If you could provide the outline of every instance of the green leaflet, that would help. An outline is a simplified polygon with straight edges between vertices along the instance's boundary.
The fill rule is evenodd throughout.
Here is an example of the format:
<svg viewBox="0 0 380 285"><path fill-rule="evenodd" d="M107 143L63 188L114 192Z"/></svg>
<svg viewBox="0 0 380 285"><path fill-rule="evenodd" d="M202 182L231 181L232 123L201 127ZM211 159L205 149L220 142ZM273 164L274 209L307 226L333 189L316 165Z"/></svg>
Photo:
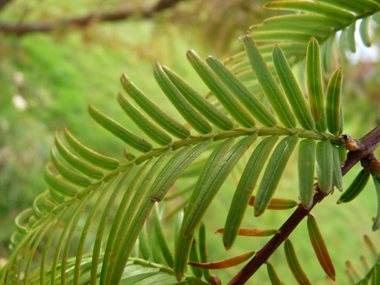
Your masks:
<svg viewBox="0 0 380 285"><path fill-rule="evenodd" d="M193 67L205 84L209 87L211 91L217 98L223 106L234 119L242 126L246 128L255 127L255 121L248 112L236 99L220 81L210 69L206 65L198 55L193 51L191 50L187 52L187 57Z"/></svg>
<svg viewBox="0 0 380 285"><path fill-rule="evenodd" d="M270 279L272 285L280 285L282 284L275 271L273 266L268 262L267 263L267 269L268 275Z"/></svg>
<svg viewBox="0 0 380 285"><path fill-rule="evenodd" d="M200 224L199 233L198 245L199 247L200 259L201 263L207 263L209 262L208 258L206 242L206 237L205 226L203 222ZM206 281L209 282L210 282L210 270L208 269L202 269L203 275Z"/></svg>
<svg viewBox="0 0 380 285"><path fill-rule="evenodd" d="M317 154L316 158L317 164L317 172L318 184L319 188L323 193L328 194L332 189L333 179L333 147L330 141L321 141L317 143Z"/></svg>
<svg viewBox="0 0 380 285"><path fill-rule="evenodd" d="M375 187L376 193L377 195L378 209L375 221L374 221L372 229L374 231L378 230L380 227L380 179L375 175L377 174L373 174L372 176Z"/></svg>
<svg viewBox="0 0 380 285"><path fill-rule="evenodd" d="M347 157L347 149L345 144L341 144L343 145L340 145L338 149L339 153L339 157L341 166L344 165L345 162Z"/></svg>
<svg viewBox="0 0 380 285"><path fill-rule="evenodd" d="M145 162L145 163L139 170L135 175L133 179L130 183L122 199L118 208L114 219L112 225L108 238L103 259L103 263L101 271L100 282L101 285L105 284L107 278L108 270L112 266L108 266L112 257L117 254L113 249L118 246L119 240L115 241L121 236L118 233L120 226L125 219L124 218L125 212L131 199L132 199L132 194L134 194L136 187L140 186L139 182L147 180L141 178L150 164L153 160L153 158ZM136 207L141 202L137 199L142 195L134 195L133 205ZM121 230L125 232L128 228L128 223L123 223L124 228ZM167 154L161 154L160 160L165 159ZM91 285L97 284L93 277L91 281ZM127 209L131 212L135 211L131 207ZM156 168L155 164L152 169ZM149 178L147 176L143 178ZM93 276L97 276L95 273Z"/></svg>
<svg viewBox="0 0 380 285"><path fill-rule="evenodd" d="M296 123L295 119L285 98L280 89L266 65L254 41L247 35L244 40L245 49L250 60L252 69L254 72L264 92L272 106L282 124L286 127L295 127Z"/></svg>
<svg viewBox="0 0 380 285"><path fill-rule="evenodd" d="M202 134L211 133L212 129L211 125L190 105L170 80L163 70L160 64L157 61L154 67L154 74L155 78L159 85L161 89L166 95L169 99L173 105L187 122L197 131Z"/></svg>
<svg viewBox="0 0 380 285"><path fill-rule="evenodd" d="M158 127L156 126L148 119L136 108L132 105L126 97L120 93L119 93L117 98L120 105L128 116L133 120L136 124L144 133L161 146L166 145L171 143L172 141L171 137L168 135Z"/></svg>
<svg viewBox="0 0 380 285"><path fill-rule="evenodd" d="M376 263L373 270L372 274L371 285L373 285L380 284L380 264Z"/></svg>
<svg viewBox="0 0 380 285"><path fill-rule="evenodd" d="M341 21L344 23L349 23L355 20L355 15L345 10L336 8L332 6L321 3L316 2L302 1L275 1L265 4L264 7L270 9L293 10L298 10L305 11L325 16L330 18Z"/></svg>
<svg viewBox="0 0 380 285"><path fill-rule="evenodd" d="M340 163L339 152L338 148L334 146L332 146L333 152L333 181L334 185L338 188L339 191L343 191L343 180L341 167Z"/></svg>
<svg viewBox="0 0 380 285"><path fill-rule="evenodd" d="M151 260L153 261L151 257L151 251L148 239L146 228L146 224L144 224L140 232L138 240L139 242L139 250L144 260Z"/></svg>
<svg viewBox="0 0 380 285"><path fill-rule="evenodd" d="M288 160L294 149L298 141L298 136L289 136L281 140L275 149L269 161L258 190L257 193L254 204L254 215L259 216L265 211L269 204L284 170Z"/></svg>
<svg viewBox="0 0 380 285"><path fill-rule="evenodd" d="M373 240L367 235L364 235L364 241L366 245L372 256L372 259L375 260L379 261L379 251Z"/></svg>
<svg viewBox="0 0 380 285"><path fill-rule="evenodd" d="M27 227L21 224L25 224L25 223L33 213L32 207L29 207L18 214L15 219L15 225L17 230L20 234L25 235L28 231Z"/></svg>
<svg viewBox="0 0 380 285"><path fill-rule="evenodd" d="M126 148L124 148L123 153L123 158L127 160L127 161L131 161L135 159L136 157L133 153L129 152Z"/></svg>
<svg viewBox="0 0 380 285"><path fill-rule="evenodd" d="M106 188L102 190L100 194L87 217L87 219L82 231L76 252L75 266L74 271L74 285L79 285L80 281L81 270L81 266L84 249L85 244L87 235L92 222L94 218L97 213L99 207L108 191L113 185L113 184L117 178L117 176L115 176L108 184Z"/></svg>
<svg viewBox="0 0 380 285"><path fill-rule="evenodd" d="M319 15L307 14L292 14L290 15L276 16L268 18L264 21L263 21L262 25L274 26L273 33L278 33L279 31L275 28L281 25L287 26L290 23L291 26L296 24L300 26L313 27L317 27L338 28L343 25L342 21L337 17L332 18ZM288 35L280 36L277 41L284 39L289 39L290 35L298 34L303 36L296 39L294 35L294 40L302 42L309 42L310 37L314 35L306 32L298 33L297 34L297 30L293 31L289 31ZM254 36L255 41L262 40L255 37ZM249 33L252 35L256 33ZM285 33L287 31L282 31Z"/></svg>
<svg viewBox="0 0 380 285"><path fill-rule="evenodd" d="M341 0L319 0L319 2L323 2L343 9L346 10L352 11L356 13L361 14L372 10L377 9L378 5L371 1L363 0L352 0L354 1L348 0L343 1Z"/></svg>
<svg viewBox="0 0 380 285"><path fill-rule="evenodd" d="M125 171L114 190L108 201L106 205L99 223L93 248L91 269L91 285L96 285L98 280L98 266L101 248L103 239L104 231L107 225L107 220L113 205L117 197L119 192L124 185L127 179L134 168L134 165L133 165ZM120 203L119 207L122 207L123 204L126 203L125 198L130 192L127 190L133 189L133 181L128 185L130 186L125 190L124 196ZM112 228L119 225L117 214L113 220ZM108 236L110 240L112 237L112 230ZM103 255L103 261L105 260Z"/></svg>
<svg viewBox="0 0 380 285"><path fill-rule="evenodd" d="M127 232L123 233L122 241L121 241L120 246L123 250L119 251L114 264L115 264L114 270L110 273L111 278L109 284L118 284L119 281L123 273L123 270L140 230L153 206L153 204L163 199L169 189L180 175L207 147L213 140L208 140L195 146L191 149L191 145L180 150L165 166L157 177L155 181L146 195L135 215L133 220L130 224ZM162 179L164 177L167 179Z"/></svg>
<svg viewBox="0 0 380 285"><path fill-rule="evenodd" d="M380 12L378 12L372 15L372 19L376 22L376 24L380 25Z"/></svg>
<svg viewBox="0 0 380 285"><path fill-rule="evenodd" d="M321 266L325 272L331 279L335 281L335 270L330 257L326 246L322 236L319 230L319 228L315 219L313 216L309 215L307 220L307 224L309 236L314 250Z"/></svg>
<svg viewBox="0 0 380 285"><path fill-rule="evenodd" d="M190 262L194 262L199 263L199 256L198 256L196 244L195 239L194 239L192 243L190 251L189 260ZM203 277L202 276L202 272L201 268L199 268L195 266L191 266L190 268L194 275L195 276L199 278Z"/></svg>
<svg viewBox="0 0 380 285"><path fill-rule="evenodd" d="M177 280L181 280L184 275L186 271L187 263L190 252L193 235L186 237L184 235L184 225L187 218L189 214L192 209L194 204L197 200L204 186L209 178L212 174L213 170L212 166L220 164L222 159L234 140L232 139L228 139L223 142L213 151L199 176L197 183L194 189L185 213L178 236L176 241L175 254L174 270Z"/></svg>
<svg viewBox="0 0 380 285"><path fill-rule="evenodd" d="M321 67L320 52L319 45L316 39L313 36L308 44L306 60L307 64L307 81L311 112L314 118L316 125L316 129L321 132L325 132L326 128L325 108L323 90L322 83L322 74Z"/></svg>
<svg viewBox="0 0 380 285"><path fill-rule="evenodd" d="M104 175L102 172L95 168L82 161L75 156L66 149L62 144L58 138L58 131L55 136L55 140L54 142L57 149L60 155L71 165L76 169L87 176L94 179L101 179Z"/></svg>
<svg viewBox="0 0 380 285"><path fill-rule="evenodd" d="M346 53L347 32L347 28L343 29L339 38L339 51L340 57L344 63L348 62L348 59Z"/></svg>
<svg viewBox="0 0 380 285"><path fill-rule="evenodd" d="M364 17L361 22L359 27L359 31L362 41L365 46L370 47L371 45L371 43L369 33L369 25L371 17Z"/></svg>
<svg viewBox="0 0 380 285"><path fill-rule="evenodd" d="M217 127L222 130L229 130L233 129L233 125L232 121L197 92L179 76L167 67L163 66L163 70L173 83L194 108L195 108L213 124Z"/></svg>
<svg viewBox="0 0 380 285"><path fill-rule="evenodd" d="M88 187L91 183L92 182L85 177L73 171L67 167L62 163L59 160L56 156L53 150L53 146L52 145L50 152L50 157L52 160L52 162L59 174L67 180L72 183L83 188L84 188Z"/></svg>
<svg viewBox="0 0 380 285"><path fill-rule="evenodd" d="M65 138L68 143L76 152L79 156L96 166L102 168L106 170L112 170L116 169L119 165L119 161L113 158L102 155L93 151L82 144L77 140L71 134L65 126L64 128L64 134Z"/></svg>
<svg viewBox="0 0 380 285"><path fill-rule="evenodd" d="M190 211L188 217L184 223L184 235L188 236L193 233L196 227L200 221L214 197L224 182L228 175L244 153L257 138L256 133L243 139L236 143L226 154L220 162L220 164L213 164L207 167L214 169L207 181L204 185L201 185L202 189L194 202L193 206Z"/></svg>
<svg viewBox="0 0 380 285"><path fill-rule="evenodd" d="M123 74L120 79L124 89L134 100L157 124L176 137L182 139L184 139L190 136L190 132L181 124L168 115L154 103L133 84L125 74Z"/></svg>
<svg viewBox="0 0 380 285"><path fill-rule="evenodd" d="M302 33L306 35L320 37L324 37L328 36L333 32L332 28L328 26L324 26L315 22L309 22L305 25L301 25L296 22L287 22L286 25L280 21L275 21L273 24L270 20L273 18L268 18L270 19L264 21L260 24L252 26L249 29L250 35L254 37L257 34L263 32L280 31L284 31L285 33L292 32ZM328 22L330 20L324 17L321 19L323 20L327 19ZM257 40L256 36L254 40Z"/></svg>
<svg viewBox="0 0 380 285"><path fill-rule="evenodd" d="M302 140L299 146L298 165L299 190L301 203L304 209L308 209L312 206L314 194L314 172L315 164L316 144L314 140L308 139Z"/></svg>
<svg viewBox="0 0 380 285"><path fill-rule="evenodd" d="M152 149L152 145L148 142L134 134L128 130L118 123L103 114L96 109L91 105L89 105L88 110L89 113L97 123L116 136L132 147L141 152L147 152Z"/></svg>
<svg viewBox="0 0 380 285"><path fill-rule="evenodd" d="M159 247L161 250L163 256L169 267L173 268L174 264L173 254L172 253L166 240L162 226L162 220L160 219L158 205L156 202L154 209L153 210L153 216L154 230L155 230L158 241Z"/></svg>
<svg viewBox="0 0 380 285"><path fill-rule="evenodd" d="M277 123L275 118L267 109L243 83L229 70L214 57L208 55L207 60L207 63L220 79L238 99L250 112L253 116L265 126L271 127L276 125Z"/></svg>
<svg viewBox="0 0 380 285"><path fill-rule="evenodd" d="M44 179L51 189L56 191L61 195L65 197L71 198L75 196L78 192L78 190L74 187L62 180L53 175L49 169L51 165L49 164L48 164L45 169L44 174Z"/></svg>
<svg viewBox="0 0 380 285"><path fill-rule="evenodd" d="M341 128L340 124L341 118L341 111L340 113L341 105L341 97L343 80L343 76L342 69L340 68L334 72L331 76L328 84L326 98L326 116L328 129L332 134L337 135L339 134Z"/></svg>
<svg viewBox="0 0 380 285"><path fill-rule="evenodd" d="M356 51L355 33L356 27L356 21L355 21L350 25L349 26L347 30L347 43L349 48L351 52L355 53Z"/></svg>
<svg viewBox="0 0 380 285"><path fill-rule="evenodd" d="M349 187L347 189L341 196L338 201L338 204L342 203L346 203L351 201L357 197L359 195L366 185L369 179L370 174L364 168L356 177Z"/></svg>
<svg viewBox="0 0 380 285"><path fill-rule="evenodd" d="M264 140L256 147L249 160L243 172L231 203L227 218L225 223L223 235L223 242L226 250L229 250L232 246L237 236L247 207L251 197L252 192L255 186L264 165L268 157L270 152L278 139L278 136L272 136Z"/></svg>
<svg viewBox="0 0 380 285"><path fill-rule="evenodd" d="M279 46L276 44L273 50L273 61L279 78L284 89L286 95L293 110L296 117L301 125L305 129L312 130L315 128L315 124L309 108L304 97L300 88L286 59L284 54Z"/></svg>
<svg viewBox="0 0 380 285"><path fill-rule="evenodd" d="M294 249L293 245L289 239L287 239L284 244L285 254L288 265L293 275L297 281L299 285L311 285L311 284L303 270L299 262Z"/></svg>

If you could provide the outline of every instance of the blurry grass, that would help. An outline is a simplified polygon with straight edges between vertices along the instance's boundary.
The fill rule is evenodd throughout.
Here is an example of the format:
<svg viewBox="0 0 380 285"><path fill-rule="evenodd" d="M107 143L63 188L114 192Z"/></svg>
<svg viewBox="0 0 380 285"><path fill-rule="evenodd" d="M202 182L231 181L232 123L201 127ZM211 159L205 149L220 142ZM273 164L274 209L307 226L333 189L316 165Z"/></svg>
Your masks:
<svg viewBox="0 0 380 285"><path fill-rule="evenodd" d="M65 126L82 142L92 148L105 154L120 158L124 145L92 121L86 111L88 103L92 104L106 114L125 125L131 130L145 137L128 119L116 102L117 92L122 90L118 80L121 73L126 73L131 80L171 115L177 117L177 111L172 109L154 81L152 73L152 63L157 60L173 69L205 94L206 88L197 77L185 58L186 50L193 47L179 37L179 30L168 30L168 37L154 38L154 27L148 24L125 23L118 25L106 26L94 36L104 37L94 42L84 43L82 34L72 33L59 40L56 35L32 35L19 40L4 38L1 47L4 51L0 67L0 84L4 86L0 100L2 110L0 114L3 151L2 156L8 160L1 164L0 193L4 198L0 201L1 225L1 240L6 244L13 229L10 225L15 215L22 209L31 205L32 199L46 187L41 174L44 165L49 158L48 153L55 129ZM359 255L367 255L362 236L367 233L378 243L377 233L370 233L372 222L370 218L376 214L375 193L371 181L363 194L350 204L337 206L336 202L340 194L336 191L333 197L328 197L311 212L317 219L336 269L338 283L346 283L344 272L344 261L349 259L359 267ZM229 258L249 250L261 248L269 238L258 238L238 237L234 247L226 253L222 244L221 236L213 233L223 227L235 186L230 178L221 190L207 212L204 221L207 227L209 258L213 261ZM306 223L304 220L290 237L306 272L313 284L325 284L324 274L314 254L307 235ZM253 208L249 208L242 227L251 228L279 228L293 211L267 211L262 217L253 218ZM296 164L296 155L292 156L275 196L298 199ZM282 246L270 259L284 284L294 284L294 280L286 265ZM12 103L12 97L17 93L24 97L29 107L23 111L16 109ZM268 284L265 266L247 284ZM225 283L237 272L237 268L214 272ZM12 78L15 72L21 72L25 79L25 86L19 91ZM359 170L358 166L344 180L347 187ZM346 126L347 133L360 133L358 125ZM205 51L195 47L202 57L206 55ZM8 256L6 252L0 250L0 256ZM179 181L178 186L187 183Z"/></svg>

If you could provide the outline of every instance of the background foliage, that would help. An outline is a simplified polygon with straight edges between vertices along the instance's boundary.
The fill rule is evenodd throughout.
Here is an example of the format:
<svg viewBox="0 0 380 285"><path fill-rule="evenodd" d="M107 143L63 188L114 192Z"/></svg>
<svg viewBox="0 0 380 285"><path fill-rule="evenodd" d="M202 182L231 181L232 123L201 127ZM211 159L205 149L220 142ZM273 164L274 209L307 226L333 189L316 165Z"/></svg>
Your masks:
<svg viewBox="0 0 380 285"><path fill-rule="evenodd" d="M0 233L0 256L5 259L9 257L8 247L10 235L14 230L13 221L15 215L32 203L33 198L45 189L42 172L49 157L49 149L55 129L67 126L76 137L90 147L108 155L120 158L123 145L91 121L86 111L88 103L102 107L103 112L128 125L128 119L115 103L116 93L122 89L117 79L122 72L133 76L133 81L147 93L152 94L162 102L162 109L175 116L176 110L165 109L165 98L156 83L146 84L153 81L152 64L156 59L172 68L204 94L207 90L185 59L185 52L190 48L195 49L203 58L210 53L223 59L240 49L234 40L239 35L244 34L247 27L270 15L261 7L264 1L208 1L207 5L199 1L186 1L147 19L142 19L137 15L120 22L110 23L94 23L83 29L74 27L59 29L47 34L30 34L20 38L10 35L0 34L0 84L1 88L0 109L0 211L1 216ZM369 234L378 242L377 234L370 233L372 221L368 218L376 213L375 190L369 189L348 206L335 206L336 198L326 199L323 206L312 211L318 220L338 274L337 278L345 283L344 268L345 257L362 256L365 246L362 240L363 234ZM364 56L368 51L364 50L355 61L343 65L345 77L345 89L343 93L343 103L345 110L345 132L354 137L361 137L380 121L379 113L380 101L377 91L380 80L378 58ZM114 11L129 6L140 8L154 3L135 1L83 1L80 6L74 1L46 1L11 1L0 13L1 21L8 22L52 21L79 16L96 11ZM315 259L306 232L306 221L290 237L296 244L300 261L308 262L308 268L304 268L310 279L324 284L323 273ZM234 179L232 175L205 216L205 222L209 230L223 227L227 209L232 195ZM248 227L278 228L290 213L280 214L276 212L255 219L252 226L252 219L246 219L243 223ZM290 161L279 188L284 197L297 200L295 186L296 169ZM267 240L240 237L235 247L228 252L228 256L234 256L250 249L260 248ZM208 235L210 260L218 260L227 258L220 237L209 231ZM283 281L290 283L292 278L287 268L279 266L284 254L279 250L271 259ZM224 282L234 275L236 268L217 273ZM264 270L257 275L253 284L265 283L267 279ZM374 51L378 50L378 27L373 24ZM349 185L359 169L344 178L345 185ZM232 8L224 6L222 2L231 2ZM82 126L87 126L87 131L81 132ZM359 259L351 260L359 266Z"/></svg>

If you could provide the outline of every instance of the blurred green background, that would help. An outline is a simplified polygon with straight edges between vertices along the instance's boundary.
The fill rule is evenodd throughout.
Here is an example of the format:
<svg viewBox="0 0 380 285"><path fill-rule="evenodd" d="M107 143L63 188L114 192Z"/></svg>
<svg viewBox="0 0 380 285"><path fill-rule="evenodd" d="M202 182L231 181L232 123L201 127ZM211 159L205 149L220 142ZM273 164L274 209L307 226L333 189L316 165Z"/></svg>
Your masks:
<svg viewBox="0 0 380 285"><path fill-rule="evenodd" d="M153 79L152 64L157 60L174 70L204 95L208 90L192 69L185 56L187 49L195 49L203 58L210 53L222 60L242 49L234 40L250 26L276 13L266 11L261 7L266 1L243 0L225 1L180 1L171 7L147 16L143 13L155 5L156 1L93 1L73 1L35 0L30 1L11 1L0 10L0 23L24 24L40 22L53 22L93 14L131 9L135 12L125 20L114 22L93 22L85 27L71 26L61 26L48 33L28 33L21 37L0 32L0 242L0 257L4 263L9 256L10 236L15 229L13 221L17 213L31 205L34 198L46 189L42 173L45 165L49 160L49 151L55 131L66 126L81 142L99 152L121 159L124 145L93 122L87 112L87 105L92 104L98 109L137 133L142 134L123 112L116 101L117 92L122 90L119 80L120 75L124 73L167 112L174 116L178 114L170 105ZM335 265L339 285L348 283L344 273L345 261L349 258L360 269L359 257L365 254L369 259L362 236L367 233L379 244L378 234L371 232L372 219L377 213L376 195L371 180L364 193L349 205L336 205L339 194L327 198L313 210ZM380 97L378 93L380 78L378 57L379 47L379 28L372 24L372 34L374 45L369 49L361 48L348 64L341 63L344 70L345 82L343 97L343 105L345 113L345 132L358 139L380 123ZM215 261L231 257L253 249L259 249L268 239L239 237L235 245L229 252L225 252L220 236L214 234L215 230L222 228L239 174L234 172L220 191L205 217L209 242L208 247L210 260ZM290 237L306 272L313 284L326 284L324 274L312 250L304 221ZM278 228L293 211L269 212L258 218L253 218L252 209L248 209L243 228ZM296 156L292 156L275 197L298 199L297 187ZM294 284L294 280L286 265L282 247L270 259L284 284ZM248 284L268 284L267 272L262 268ZM215 271L225 284L238 271L237 267L222 271ZM358 165L343 180L347 187L360 169ZM167 203L164 210L166 214L183 200L179 199ZM173 221L169 221L165 224L169 236L172 230ZM191 182L184 180L176 184L175 189Z"/></svg>

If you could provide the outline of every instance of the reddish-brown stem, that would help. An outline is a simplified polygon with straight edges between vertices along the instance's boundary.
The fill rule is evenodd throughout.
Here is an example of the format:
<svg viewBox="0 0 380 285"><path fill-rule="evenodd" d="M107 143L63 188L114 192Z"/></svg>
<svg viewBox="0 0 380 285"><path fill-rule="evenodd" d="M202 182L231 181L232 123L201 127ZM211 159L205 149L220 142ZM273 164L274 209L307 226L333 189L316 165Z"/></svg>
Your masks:
<svg viewBox="0 0 380 285"><path fill-rule="evenodd" d="M309 213L315 205L323 200L325 196L322 192L318 191L314 198L312 206L309 210L305 210L300 204L295 211L279 229L280 233L275 235L249 262L227 285L236 285L245 284L249 279L269 258L275 251L289 236L298 225ZM360 144L360 149L348 153L347 159L345 164L342 168L342 174L344 175L358 162L372 154L375 149L380 145L380 125L379 125L369 133L359 140Z"/></svg>

